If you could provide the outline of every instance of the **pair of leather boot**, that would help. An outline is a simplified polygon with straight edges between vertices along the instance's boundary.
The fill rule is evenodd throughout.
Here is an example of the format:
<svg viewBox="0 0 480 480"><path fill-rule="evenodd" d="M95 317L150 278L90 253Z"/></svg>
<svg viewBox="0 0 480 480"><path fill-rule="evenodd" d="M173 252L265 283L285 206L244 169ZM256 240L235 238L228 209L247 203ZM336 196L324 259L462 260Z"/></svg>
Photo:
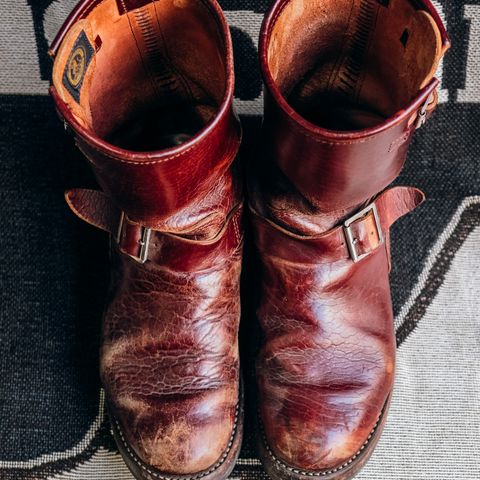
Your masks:
<svg viewBox="0 0 480 480"><path fill-rule="evenodd" d="M112 282L104 318L100 368L114 435L125 460L137 479L220 480L230 475L240 450L243 424L243 406L238 347L243 230L243 183L236 159L241 141L241 126L232 106L234 87L233 57L228 25L216 0L83 0L71 14L51 47L55 59L51 92L58 111L96 175L101 191L79 189L66 192L67 204L83 220L110 233L112 248ZM449 44L443 25L429 0L276 0L266 16L260 36L260 62L265 85L265 113L260 145L249 169L249 210L263 272L258 316L263 332L263 344L257 360L258 398L258 446L264 466L273 479L350 479L369 458L383 428L391 398L395 366L395 340L388 275L391 225L423 201L423 194L415 188L387 187L401 171L413 133L429 118L437 103L435 71Z"/></svg>

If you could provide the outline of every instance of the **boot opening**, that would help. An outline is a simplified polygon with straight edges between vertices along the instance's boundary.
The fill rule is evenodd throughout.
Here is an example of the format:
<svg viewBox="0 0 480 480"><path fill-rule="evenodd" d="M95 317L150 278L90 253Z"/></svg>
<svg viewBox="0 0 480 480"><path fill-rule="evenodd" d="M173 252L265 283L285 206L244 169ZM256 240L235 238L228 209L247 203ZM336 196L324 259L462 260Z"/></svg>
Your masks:
<svg viewBox="0 0 480 480"><path fill-rule="evenodd" d="M417 9L414 1L402 0L289 0L272 26L267 46L267 61L269 70L281 93L293 108L307 120L323 128L341 131L357 130L378 125L404 108L433 77L443 52L441 34L432 16L426 11Z"/></svg>
<svg viewBox="0 0 480 480"><path fill-rule="evenodd" d="M149 151L163 149L183 143L212 121L222 103L227 87L227 53L216 13L202 0L106 0L96 4L90 12L70 28L55 59L53 85L78 121L94 135L116 146L135 151Z"/></svg>

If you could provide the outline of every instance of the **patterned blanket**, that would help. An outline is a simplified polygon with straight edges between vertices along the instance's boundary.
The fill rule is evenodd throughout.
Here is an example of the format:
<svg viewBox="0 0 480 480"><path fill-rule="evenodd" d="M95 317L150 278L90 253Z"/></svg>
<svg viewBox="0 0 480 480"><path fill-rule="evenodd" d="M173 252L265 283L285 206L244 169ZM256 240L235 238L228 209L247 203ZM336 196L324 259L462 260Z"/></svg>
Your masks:
<svg viewBox="0 0 480 480"><path fill-rule="evenodd" d="M128 480L133 480L111 440L97 373L99 327L108 276L107 238L69 215L62 193L68 187L95 185L89 169L64 132L47 95L51 66L47 53L48 46L76 0L0 0L0 251L0 480ZM426 192L429 201L394 228L392 285L399 345L397 387L387 428L374 456L358 478L364 480L384 479L476 480L480 478L480 216L480 64L480 0L444 0L435 2L451 33L453 47L441 67L441 103L433 119L417 135L399 183L418 186ZM257 64L256 41L268 0L222 0L231 27L236 55L236 105L250 131L256 128L262 109L262 87ZM243 450L232 478L253 480L266 478L256 457L252 433L253 416L249 414Z"/></svg>

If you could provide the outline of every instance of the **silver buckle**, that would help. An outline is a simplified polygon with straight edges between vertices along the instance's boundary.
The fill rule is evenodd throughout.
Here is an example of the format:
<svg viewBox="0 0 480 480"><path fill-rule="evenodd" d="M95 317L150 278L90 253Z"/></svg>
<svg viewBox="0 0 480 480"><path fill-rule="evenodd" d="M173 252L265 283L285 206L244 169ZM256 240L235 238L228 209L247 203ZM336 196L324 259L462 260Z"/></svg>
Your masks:
<svg viewBox="0 0 480 480"><path fill-rule="evenodd" d="M147 261L149 252L149 246L152 229L142 226L142 230L141 239L139 243L140 247L138 256L133 255L125 253L130 257L136 261L143 264ZM116 237L117 244L120 244L121 239L125 222L126 216L124 212L122 212L118 229Z"/></svg>
<svg viewBox="0 0 480 480"><path fill-rule="evenodd" d="M351 258L354 263L358 263L373 252L368 252L364 254L360 255L357 250L356 246L358 239L354 238L351 228L352 224L358 220L366 216L371 212L373 213L376 228L379 241L379 246L384 243L384 239L379 216L375 203L373 203L368 206L344 222L344 233L347 245Z"/></svg>

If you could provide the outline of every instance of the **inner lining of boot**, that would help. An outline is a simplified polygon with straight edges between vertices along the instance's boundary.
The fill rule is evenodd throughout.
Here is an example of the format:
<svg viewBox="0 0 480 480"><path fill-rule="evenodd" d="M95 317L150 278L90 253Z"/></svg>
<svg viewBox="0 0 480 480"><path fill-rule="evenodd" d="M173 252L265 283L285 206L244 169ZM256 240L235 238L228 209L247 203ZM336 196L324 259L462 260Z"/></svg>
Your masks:
<svg viewBox="0 0 480 480"><path fill-rule="evenodd" d="M408 0L289 0L274 23L267 48L267 60L269 69L281 93L293 108L308 121L324 128L340 131L349 131L372 127L381 123L404 108L433 77L442 54L442 43L441 34L432 16L424 10L419 10Z"/></svg>
<svg viewBox="0 0 480 480"><path fill-rule="evenodd" d="M70 28L55 59L53 81L56 90L79 122L92 133L116 146L135 151L151 151L170 147L185 142L213 120L223 99L227 86L226 48L216 16L202 0L105 0L98 3L88 15Z"/></svg>

